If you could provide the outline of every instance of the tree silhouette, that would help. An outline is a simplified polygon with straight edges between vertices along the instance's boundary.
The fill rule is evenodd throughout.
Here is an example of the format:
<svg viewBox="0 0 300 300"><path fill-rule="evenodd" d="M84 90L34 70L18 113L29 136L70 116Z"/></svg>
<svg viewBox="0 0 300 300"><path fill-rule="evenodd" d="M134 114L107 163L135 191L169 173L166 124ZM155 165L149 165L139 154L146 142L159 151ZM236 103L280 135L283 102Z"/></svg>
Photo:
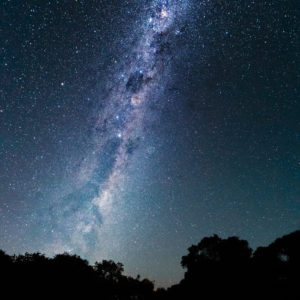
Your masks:
<svg viewBox="0 0 300 300"><path fill-rule="evenodd" d="M94 268L94 269L99 277L103 279L117 282L119 281L121 277L124 270L123 265L124 264L118 263L113 262L115 261L109 260L104 260L100 263L101 262L96 262Z"/></svg>
<svg viewBox="0 0 300 300"><path fill-rule="evenodd" d="M1 271L5 270L12 265L13 261L11 256L7 255L4 251L0 250L0 259Z"/></svg>
<svg viewBox="0 0 300 300"><path fill-rule="evenodd" d="M188 255L182 257L181 265L185 268L190 272L194 270L199 268L203 263L217 263L219 262L232 264L233 263L239 263L249 262L252 253L252 249L248 247L248 242L240 239L236 237L230 237L227 239L222 239L216 235L204 238L198 245L193 245L187 250L189 251Z"/></svg>
<svg viewBox="0 0 300 300"><path fill-rule="evenodd" d="M123 264L108 260L97 262L92 267L87 261L79 256L65 253L49 258L38 252L15 256L10 256L0 250L0 287L3 294L8 294L10 299L29 298L33 299L54 298L71 298L117 300L134 300L221 299L300 299L299 287L300 279L300 231L297 231L276 240L267 247L259 247L253 255L247 241L234 237L223 239L216 235L204 238L197 244L190 247L187 254L182 257L181 264L186 271L182 281L167 289L159 289L154 292L154 283L147 279L133 278L123 274L124 270Z"/></svg>
<svg viewBox="0 0 300 300"><path fill-rule="evenodd" d="M202 239L201 242L196 245L192 245L188 250L188 255L182 257L181 265L187 270L183 282L183 286L187 286L189 290L195 293L199 290L199 286L201 286L202 293L216 297L226 294L232 298L235 297L240 297L240 290L247 288L250 272L250 266L252 250L248 245L248 242L235 237L230 237L226 239L223 239L216 235Z"/></svg>
<svg viewBox="0 0 300 300"><path fill-rule="evenodd" d="M300 269L300 231L297 231L277 239L267 247L260 247L254 252L253 260L257 275L255 285L266 295L280 296L286 298L290 297L292 299L300 299L300 295L299 291L300 275L299 271ZM297 294L299 298L292 298Z"/></svg>

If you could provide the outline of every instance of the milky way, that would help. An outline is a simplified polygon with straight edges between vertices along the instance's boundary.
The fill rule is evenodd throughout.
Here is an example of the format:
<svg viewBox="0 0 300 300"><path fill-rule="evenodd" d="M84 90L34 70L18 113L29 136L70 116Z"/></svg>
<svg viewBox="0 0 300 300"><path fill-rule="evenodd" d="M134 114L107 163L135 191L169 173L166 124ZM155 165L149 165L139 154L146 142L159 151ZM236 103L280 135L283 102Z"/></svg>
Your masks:
<svg viewBox="0 0 300 300"><path fill-rule="evenodd" d="M150 12L146 18L146 25L141 39L133 50L133 53L128 60L128 64L121 77L122 81L116 83L117 87L113 89L107 101L107 106L99 118L97 126L101 129L109 131L109 135L104 134L104 139L99 136L100 149L113 138L119 139L116 151L113 165L106 180L100 189L98 197L94 199L92 203L97 206L102 215L106 215L109 211L114 198L122 181L122 176L126 176L126 164L131 154L131 148L142 138L143 123L143 119L149 105L149 92L157 88L158 84L163 85L160 81L163 78L159 75L164 72L170 58L167 52L169 44L167 37L171 32L175 30L172 26L176 17L183 10L185 5L177 1L156 1L150 5Z"/></svg>
<svg viewBox="0 0 300 300"><path fill-rule="evenodd" d="M85 177L81 183L84 187L88 184L92 184L97 193L93 197L86 195L83 203L76 208L76 212L71 214L73 203L70 207L66 202L64 208L70 216L69 225L71 230L67 232L70 238L68 243L63 237L64 242L57 239L53 246L55 250L60 249L85 252L92 252L88 244L92 241L97 253L101 252L101 244L104 239L105 228L111 226L111 222L117 222L118 214L114 209L122 199L122 191L125 187L128 165L137 148L145 138L145 119L151 112L151 105L158 101L163 106L162 92L166 83L167 78L170 78L170 69L174 50L172 48L172 36L180 35L182 21L187 13L188 1L154 1L145 8L143 15L142 30L131 50L122 59L124 68L115 70L116 74L112 74L111 88L104 102L104 106L99 113L94 129L94 146L90 152L94 158L90 161L88 167L84 162L76 176ZM108 152L110 157L110 162L105 168L101 163L100 156ZM101 175L101 179L95 179L95 169ZM151 152L151 148L145 151ZM66 219L62 224L66 225ZM65 232L62 228L60 232Z"/></svg>

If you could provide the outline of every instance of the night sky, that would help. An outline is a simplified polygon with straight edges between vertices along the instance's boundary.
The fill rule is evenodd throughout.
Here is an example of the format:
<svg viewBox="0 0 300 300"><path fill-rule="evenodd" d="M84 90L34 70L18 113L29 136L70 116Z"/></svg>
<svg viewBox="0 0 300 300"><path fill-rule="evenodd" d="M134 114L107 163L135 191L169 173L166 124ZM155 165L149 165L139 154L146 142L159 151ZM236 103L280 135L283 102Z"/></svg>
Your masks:
<svg viewBox="0 0 300 300"><path fill-rule="evenodd" d="M41 1L2 0L0 7L0 248L11 254L38 251L51 255L65 251L81 255L92 263L103 258L123 262L126 274L145 277L155 281L158 286L169 286L179 281L184 274L179 261L189 246L214 233L224 237L235 235L248 240L251 247L266 245L278 237L300 228L300 134L299 80L300 76L299 43L299 3L295 0L202 0L71 0Z"/></svg>

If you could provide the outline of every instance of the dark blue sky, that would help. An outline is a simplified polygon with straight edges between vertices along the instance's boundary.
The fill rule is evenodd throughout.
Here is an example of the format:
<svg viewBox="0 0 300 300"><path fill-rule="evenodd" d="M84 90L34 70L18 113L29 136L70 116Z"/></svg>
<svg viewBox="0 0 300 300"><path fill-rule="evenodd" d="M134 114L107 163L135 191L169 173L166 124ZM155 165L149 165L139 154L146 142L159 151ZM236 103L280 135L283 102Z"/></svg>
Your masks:
<svg viewBox="0 0 300 300"><path fill-rule="evenodd" d="M0 248L10 253L41 251L49 255L65 251L82 255L92 261L110 258L124 263L127 274L145 276L166 287L182 279L180 260L190 245L213 233L224 237L235 235L248 240L253 248L267 244L275 238L300 228L299 97L299 19L297 1L227 1L213 0L93 1L81 0L31 1L3 0L0 6Z"/></svg>

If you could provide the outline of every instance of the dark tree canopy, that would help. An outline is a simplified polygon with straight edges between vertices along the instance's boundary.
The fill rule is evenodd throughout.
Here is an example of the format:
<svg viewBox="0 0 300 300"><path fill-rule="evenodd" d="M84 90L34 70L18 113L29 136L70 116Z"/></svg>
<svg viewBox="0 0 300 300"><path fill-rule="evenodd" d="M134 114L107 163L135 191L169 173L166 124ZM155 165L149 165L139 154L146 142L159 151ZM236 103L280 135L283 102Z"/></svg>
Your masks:
<svg viewBox="0 0 300 300"><path fill-rule="evenodd" d="M190 270L202 263L206 263L227 262L231 264L234 263L241 263L248 262L251 257L252 251L249 247L248 242L240 239L236 237L230 237L227 239L222 239L216 235L204 238L198 245L193 245L188 249L189 253L188 255L182 257L181 265L189 270Z"/></svg>
<svg viewBox="0 0 300 300"><path fill-rule="evenodd" d="M108 260L104 260L100 263L101 262L96 262L94 268L94 269L101 279L102 278L108 280L114 281L118 281L122 276L123 270L124 272L123 264L119 263L115 263L115 262L111 260L107 261Z"/></svg>
<svg viewBox="0 0 300 300"><path fill-rule="evenodd" d="M236 237L230 237L223 239L216 235L204 238L197 244L190 247L187 254L182 257L181 264L186 271L184 278L181 282L167 289L160 288L155 291L153 282L147 279L135 278L123 275L124 269L123 264L108 260L96 262L92 267L88 261L78 256L65 253L49 258L40 253L27 253L23 255L11 256L0 250L0 263L1 289L2 293L8 293L11 299L29 297L33 299L42 299L46 297L59 298L63 297L67 299L81 297L82 299L137 300L217 299L300 299L299 285L300 281L300 231L297 231L277 239L267 247L260 247L253 253L247 242Z"/></svg>

